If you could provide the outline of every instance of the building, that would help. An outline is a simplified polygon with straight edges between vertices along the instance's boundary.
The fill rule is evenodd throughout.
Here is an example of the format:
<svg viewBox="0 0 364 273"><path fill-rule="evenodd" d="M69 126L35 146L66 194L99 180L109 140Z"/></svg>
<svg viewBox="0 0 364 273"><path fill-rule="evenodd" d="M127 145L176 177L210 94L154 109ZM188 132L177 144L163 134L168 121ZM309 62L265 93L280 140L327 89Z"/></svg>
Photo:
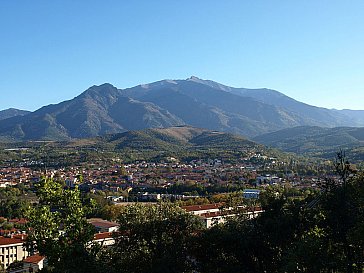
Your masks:
<svg viewBox="0 0 364 273"><path fill-rule="evenodd" d="M42 269L45 265L45 257L38 254L37 254L30 256L23 260L23 271L21 271L25 273L32 272L37 272Z"/></svg>
<svg viewBox="0 0 364 273"><path fill-rule="evenodd" d="M206 227L207 229L216 224L223 223L224 223L226 218L236 215L228 211L218 211L216 212L212 212L204 213L200 215L199 216Z"/></svg>
<svg viewBox="0 0 364 273"><path fill-rule="evenodd" d="M248 207L242 206L237 208L237 210L233 210L233 208L223 208L222 202L217 204L196 205L188 206L181 207L188 212L199 217L206 227L209 228L215 224L224 223L227 218L235 216L238 213L244 215L247 219L251 219L255 217L260 213L264 211L259 207Z"/></svg>
<svg viewBox="0 0 364 273"><path fill-rule="evenodd" d="M88 222L95 227L96 231L101 233L106 232L115 232L118 230L119 226L119 224L117 223L101 219L102 218L91 218L93 219L89 219Z"/></svg>
<svg viewBox="0 0 364 273"><path fill-rule="evenodd" d="M115 244L115 239L112 232L102 232L104 233L99 233L94 235L94 239L93 242L96 242L102 245L103 246L110 246Z"/></svg>
<svg viewBox="0 0 364 273"><path fill-rule="evenodd" d="M21 261L26 258L28 257L28 253L23 245L25 239L21 238L12 238L0 237L0 262L4 267L6 270L10 264L16 261Z"/></svg>
<svg viewBox="0 0 364 273"><path fill-rule="evenodd" d="M243 197L246 199L258 199L260 194L260 190L254 189L245 189L243 192Z"/></svg>
<svg viewBox="0 0 364 273"><path fill-rule="evenodd" d="M218 203L214 204L198 205L185 206L182 206L182 208L186 210L188 212L195 215L201 215L206 213L215 212L219 212L223 205L222 203Z"/></svg>

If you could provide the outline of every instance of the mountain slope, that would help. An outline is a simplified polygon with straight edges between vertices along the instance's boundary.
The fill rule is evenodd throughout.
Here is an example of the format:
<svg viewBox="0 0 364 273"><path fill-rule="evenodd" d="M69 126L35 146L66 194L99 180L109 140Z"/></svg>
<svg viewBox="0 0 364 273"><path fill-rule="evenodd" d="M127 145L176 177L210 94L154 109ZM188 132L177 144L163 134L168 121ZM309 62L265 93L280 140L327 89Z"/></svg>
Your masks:
<svg viewBox="0 0 364 273"><path fill-rule="evenodd" d="M352 149L356 147L364 147L364 128L344 127L330 128L312 127L305 126L299 127L285 129L275 132L262 135L254 138L254 141L286 151L291 152L322 155L326 153L332 155L341 149Z"/></svg>
<svg viewBox="0 0 364 273"><path fill-rule="evenodd" d="M197 148L207 149L211 148L222 149L240 149L248 147L258 147L259 145L241 136L228 133L219 132L187 126L180 126L176 127L147 129L136 131L130 131L118 134L110 135L100 138L100 143L108 143L108 145L117 149L129 149L143 151L153 150L154 151L174 151L183 150L191 148Z"/></svg>
<svg viewBox="0 0 364 273"><path fill-rule="evenodd" d="M258 89L236 88L223 85L212 81L199 79L195 77L191 77L189 80L240 96L252 98L262 103L282 108L298 116L302 119L299 123L301 125L313 125L325 127L346 126L364 126L364 111L346 110L332 110L320 107L312 106L295 100L275 90L268 89L264 88Z"/></svg>
<svg viewBox="0 0 364 273"><path fill-rule="evenodd" d="M180 117L188 124L198 127L202 127L214 130L218 130L252 136L279 128L283 128L300 125L303 122L300 117L281 108L263 103L251 98L243 97L190 80L182 81L183 80L172 81L162 81L146 85L142 85L132 88L123 90L123 96L130 97L143 101L150 101L167 110L175 115Z"/></svg>

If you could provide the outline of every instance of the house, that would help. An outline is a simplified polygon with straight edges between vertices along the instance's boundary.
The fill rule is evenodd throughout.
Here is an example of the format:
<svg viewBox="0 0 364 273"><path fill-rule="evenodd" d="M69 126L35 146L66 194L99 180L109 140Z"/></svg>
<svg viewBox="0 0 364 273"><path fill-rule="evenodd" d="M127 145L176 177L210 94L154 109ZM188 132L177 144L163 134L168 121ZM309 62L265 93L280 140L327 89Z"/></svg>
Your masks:
<svg viewBox="0 0 364 273"><path fill-rule="evenodd" d="M102 218L93 218L88 220L89 223L94 226L97 232L114 232L118 230L119 226L119 224L117 223L101 219Z"/></svg>
<svg viewBox="0 0 364 273"><path fill-rule="evenodd" d="M45 257L38 254L37 254L30 256L23 260L23 271L21 271L25 273L32 272L37 272L42 269L45 265Z"/></svg>

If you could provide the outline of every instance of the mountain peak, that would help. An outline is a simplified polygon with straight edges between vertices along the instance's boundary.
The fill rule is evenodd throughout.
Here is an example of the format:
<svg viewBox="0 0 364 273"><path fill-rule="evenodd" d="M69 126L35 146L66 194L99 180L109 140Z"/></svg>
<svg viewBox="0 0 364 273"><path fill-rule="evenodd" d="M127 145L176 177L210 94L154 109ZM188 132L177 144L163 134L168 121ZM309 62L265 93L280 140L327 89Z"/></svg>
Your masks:
<svg viewBox="0 0 364 273"><path fill-rule="evenodd" d="M186 81L198 83L206 85L207 83L205 82L207 81L195 76L191 76L190 78L186 79Z"/></svg>
<svg viewBox="0 0 364 273"><path fill-rule="evenodd" d="M81 96L85 96L104 95L116 95L120 93L120 90L116 88L116 87L109 83L104 83L100 85L94 85L89 88L80 95Z"/></svg>
<svg viewBox="0 0 364 273"><path fill-rule="evenodd" d="M101 89L110 88L116 88L116 87L109 83L105 83L98 85L94 85L89 88L88 90L97 88Z"/></svg>
<svg viewBox="0 0 364 273"><path fill-rule="evenodd" d="M203 80L197 77L192 75L191 77L186 80L197 81L199 81Z"/></svg>

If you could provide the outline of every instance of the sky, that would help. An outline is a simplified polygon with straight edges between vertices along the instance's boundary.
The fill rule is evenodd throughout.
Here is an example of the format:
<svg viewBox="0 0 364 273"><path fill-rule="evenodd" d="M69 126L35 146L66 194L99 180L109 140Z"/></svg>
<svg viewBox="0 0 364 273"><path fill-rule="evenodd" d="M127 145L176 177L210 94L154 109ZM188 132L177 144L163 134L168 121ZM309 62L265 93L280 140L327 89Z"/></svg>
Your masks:
<svg viewBox="0 0 364 273"><path fill-rule="evenodd" d="M164 79L186 79L193 75L203 79L210 79L233 87L258 88L264 87L277 90L297 100L317 106L340 109L364 109L364 0L358 0L295 0L143 0L124 1L116 0L0 0L0 109L15 108L34 111L42 106L56 103L73 98L91 86L108 82L121 89Z"/></svg>

